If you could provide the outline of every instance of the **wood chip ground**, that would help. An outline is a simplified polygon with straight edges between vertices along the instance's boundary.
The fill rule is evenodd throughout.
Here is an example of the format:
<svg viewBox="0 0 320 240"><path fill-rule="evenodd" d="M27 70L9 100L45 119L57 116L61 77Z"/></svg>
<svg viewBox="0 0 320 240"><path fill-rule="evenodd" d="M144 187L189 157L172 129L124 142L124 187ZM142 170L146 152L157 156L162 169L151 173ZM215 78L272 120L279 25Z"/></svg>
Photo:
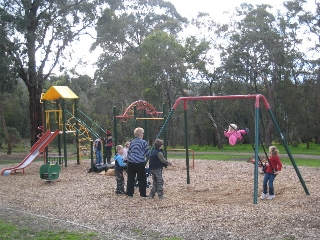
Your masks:
<svg viewBox="0 0 320 240"><path fill-rule="evenodd" d="M254 165L243 161L227 162L213 160L201 161L195 160L195 169L190 169L190 184L187 184L187 173L184 160L170 159L176 166L166 168L163 174L165 182L165 199L141 199L136 188L133 200L123 195L116 195L114 191L116 184L115 177L102 174L85 172L90 168L90 161L84 159L79 166L75 161L68 161L68 167L62 167L59 179L53 182L47 182L40 179L39 170L42 162L35 162L27 167L24 174L20 173L13 174L8 177L0 176L0 218L25 226L38 229L63 229L80 232L85 231L97 233L97 239L166 239L176 237L182 239L194 240L203 239L244 239L320 239L320 168L298 167L310 194L306 194L293 166L285 165L283 170L277 177L274 184L276 198L272 200L258 200L258 204L254 204ZM259 197L261 193L263 175L259 173ZM12 165L0 165L1 170Z"/></svg>

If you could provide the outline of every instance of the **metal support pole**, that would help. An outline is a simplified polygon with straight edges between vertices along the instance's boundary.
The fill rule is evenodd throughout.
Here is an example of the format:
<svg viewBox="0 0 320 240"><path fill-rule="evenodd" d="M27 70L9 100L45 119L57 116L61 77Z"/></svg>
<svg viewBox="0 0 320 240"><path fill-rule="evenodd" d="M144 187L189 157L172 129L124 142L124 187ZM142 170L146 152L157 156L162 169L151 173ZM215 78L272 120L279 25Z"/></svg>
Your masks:
<svg viewBox="0 0 320 240"><path fill-rule="evenodd" d="M294 168L299 179L303 187L306 194L309 195L311 195L310 194L305 183L297 166L295 161L287 144L284 136L281 131L279 126L270 108L268 111L268 112L272 119L275 126L277 130L280 135L282 141L288 155Z"/></svg>
<svg viewBox="0 0 320 240"><path fill-rule="evenodd" d="M255 152L255 156L254 175L254 198L253 203L255 204L259 203L257 202L258 190L258 171L259 153L259 113L260 109L261 108L257 107L255 109L255 149L254 147Z"/></svg>
<svg viewBox="0 0 320 240"><path fill-rule="evenodd" d="M190 180L189 163L189 153L188 148L189 150L188 141L188 129L187 112L187 101L184 101L184 114L185 130L185 141L186 157L186 161L187 177L187 184L190 184Z"/></svg>
<svg viewBox="0 0 320 240"><path fill-rule="evenodd" d="M165 156L164 155L165 159L167 159L167 144L168 146L167 137L167 132L165 128L163 134L164 149L163 149ZM163 104L162 110L163 112L163 116L162 116L164 119L164 123L166 119L166 117L167 117L165 104Z"/></svg>
<svg viewBox="0 0 320 240"><path fill-rule="evenodd" d="M118 145L118 140L117 127L116 112L116 108L117 107L113 106L113 111L114 121L113 126L114 124L114 131L113 129L114 133L113 135L114 137L114 146L116 146ZM116 148L114 147L115 154L117 153L116 150Z"/></svg>
<svg viewBox="0 0 320 240"><path fill-rule="evenodd" d="M94 161L93 146L93 140L90 140L90 148L91 162L91 170L93 170L94 165Z"/></svg>
<svg viewBox="0 0 320 240"><path fill-rule="evenodd" d="M62 99L62 117L63 125L62 130L63 134L64 148L64 155L65 167L67 167L67 152L66 135L66 116L65 105L65 101L66 100Z"/></svg>
<svg viewBox="0 0 320 240"><path fill-rule="evenodd" d="M78 131L79 127L78 114L78 109L77 104L78 100L75 100L74 109L74 113L76 121L76 141L77 151L76 149L77 153L77 165L80 165L80 148L79 135Z"/></svg>

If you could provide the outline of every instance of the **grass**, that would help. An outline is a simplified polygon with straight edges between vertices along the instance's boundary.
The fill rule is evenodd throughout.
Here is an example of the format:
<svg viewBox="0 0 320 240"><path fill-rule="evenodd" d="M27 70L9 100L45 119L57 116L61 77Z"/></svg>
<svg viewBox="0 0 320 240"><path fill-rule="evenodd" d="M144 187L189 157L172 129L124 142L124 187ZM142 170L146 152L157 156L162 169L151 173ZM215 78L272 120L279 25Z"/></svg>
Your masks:
<svg viewBox="0 0 320 240"><path fill-rule="evenodd" d="M248 155L246 156L240 155L235 157L235 155L234 154L230 155L226 154L199 154L195 153L195 158L198 160L208 160L229 161L246 161L252 156ZM320 168L320 160L315 159L295 158L294 159L294 160L297 166L301 166L314 167ZM281 157L281 162L286 165L292 165L292 164L291 160L287 157ZM183 153L178 153L180 154L175 154L174 153L174 158L185 159L185 154ZM191 162L192 158L192 155L189 155L189 159ZM173 158L173 155L168 154L170 155L168 156Z"/></svg>
<svg viewBox="0 0 320 240"><path fill-rule="evenodd" d="M199 152L250 152L254 153L253 145L247 144L238 144L234 146L228 145L224 145L222 149L218 149L217 147L208 146L190 145L189 144L189 149ZM308 149L306 145L307 144L300 144L296 146L290 145L288 147L291 153L294 154L302 154L315 155L319 155L320 149L320 144L310 143L310 145ZM273 145L277 146L278 150L279 149L280 153L286 153L286 151L284 145L275 143ZM259 152L263 152L263 148L261 145L259 148ZM267 152L268 152L268 147L264 146ZM178 148L184 148L182 147L175 147Z"/></svg>
<svg viewBox="0 0 320 240"><path fill-rule="evenodd" d="M0 221L0 239L5 240L41 240L56 240L60 239L77 240L89 240L96 239L97 235L96 234L91 232L85 233L76 233L65 231L51 231L45 230L39 231L35 231L29 228L21 228L16 226L11 223L7 223L1 220Z"/></svg>
<svg viewBox="0 0 320 240"><path fill-rule="evenodd" d="M195 158L201 160L208 160L231 161L246 161L252 156L254 156L254 152L253 147L249 144L238 144L234 146L227 145L220 149L216 148L218 147L206 146L190 145L189 149L194 150ZM296 165L301 166L316 167L320 167L320 160L307 158L297 158L293 155L297 154L310 155L319 155L320 149L320 144L315 144L311 143L309 149L303 144L296 146L288 146L290 152L293 156ZM185 159L185 151L169 151L168 156L172 157L174 153L174 158L178 158ZM292 165L290 158L286 155L280 158L283 164ZM279 144L273 144L276 145L280 152L280 154L288 154L284 146ZM263 147L259 147L259 156L264 157L265 155ZM189 151L189 159L192 159L193 155L192 151ZM184 149L180 146L174 149ZM266 152L268 153L268 149L269 148L265 147Z"/></svg>
<svg viewBox="0 0 320 240"><path fill-rule="evenodd" d="M0 220L0 239L3 240L57 240L61 239L68 240L89 240L104 239L93 232L77 233L63 230L58 231L43 230L39 231L33 230L29 228L23 227L19 227L11 223L8 223L4 221ZM182 238L174 237L168 238L163 238L163 240L182 240ZM133 231L137 234L143 234L143 230L135 229Z"/></svg>

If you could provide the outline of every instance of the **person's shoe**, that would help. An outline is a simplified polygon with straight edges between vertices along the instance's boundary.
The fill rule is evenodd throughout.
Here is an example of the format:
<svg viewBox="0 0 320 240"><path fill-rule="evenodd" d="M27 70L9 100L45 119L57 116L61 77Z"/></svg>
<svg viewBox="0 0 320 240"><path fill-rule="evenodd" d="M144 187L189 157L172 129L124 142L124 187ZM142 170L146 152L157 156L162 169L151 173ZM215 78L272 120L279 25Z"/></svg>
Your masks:
<svg viewBox="0 0 320 240"><path fill-rule="evenodd" d="M149 195L149 198L153 199L154 197L155 196Z"/></svg>
<svg viewBox="0 0 320 240"><path fill-rule="evenodd" d="M125 194L125 192L123 191L116 191L116 194Z"/></svg>
<svg viewBox="0 0 320 240"><path fill-rule="evenodd" d="M133 198L133 196L131 196L127 195L127 198Z"/></svg>
<svg viewBox="0 0 320 240"><path fill-rule="evenodd" d="M268 197L268 193L264 194L266 193L262 193L261 197L259 198L262 199L266 199L264 198Z"/></svg>
<svg viewBox="0 0 320 240"><path fill-rule="evenodd" d="M149 198L149 196L145 195L147 196L139 196L142 198Z"/></svg>
<svg viewBox="0 0 320 240"><path fill-rule="evenodd" d="M275 195L271 195L266 199L271 200L275 198Z"/></svg>
<svg viewBox="0 0 320 240"><path fill-rule="evenodd" d="M165 199L165 196L159 196L159 199Z"/></svg>

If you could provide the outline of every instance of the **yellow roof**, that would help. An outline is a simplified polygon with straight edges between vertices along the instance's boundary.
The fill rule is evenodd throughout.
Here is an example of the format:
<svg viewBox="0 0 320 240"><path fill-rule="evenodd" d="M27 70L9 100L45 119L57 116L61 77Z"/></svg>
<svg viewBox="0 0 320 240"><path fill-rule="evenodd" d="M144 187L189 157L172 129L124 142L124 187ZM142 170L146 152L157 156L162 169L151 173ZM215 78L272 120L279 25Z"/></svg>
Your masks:
<svg viewBox="0 0 320 240"><path fill-rule="evenodd" d="M55 100L60 98L65 99L77 99L79 98L69 87L65 86L51 86L49 90L44 94L41 96L41 100Z"/></svg>

